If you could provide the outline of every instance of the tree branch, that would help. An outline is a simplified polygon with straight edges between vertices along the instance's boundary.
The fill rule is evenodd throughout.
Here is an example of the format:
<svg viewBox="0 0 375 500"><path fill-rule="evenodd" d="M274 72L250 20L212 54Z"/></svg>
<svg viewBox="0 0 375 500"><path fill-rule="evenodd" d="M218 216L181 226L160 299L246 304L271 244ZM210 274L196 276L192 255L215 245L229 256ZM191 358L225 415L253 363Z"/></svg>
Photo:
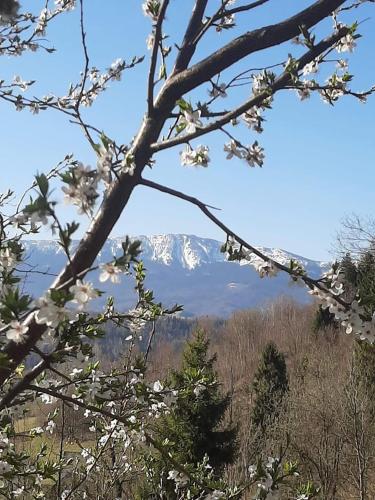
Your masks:
<svg viewBox="0 0 375 500"><path fill-rule="evenodd" d="M148 112L149 116L153 111L154 107L154 94L155 76L156 66L158 58L159 45L162 38L162 27L166 12L167 8L168 8L169 0L164 0L160 10L156 24L155 31L154 39L151 58L150 67L148 79L148 94L147 98L148 106Z"/></svg>
<svg viewBox="0 0 375 500"><path fill-rule="evenodd" d="M174 74L186 69L188 66L194 54L196 48L196 44L194 40L199 31L202 26L202 20L207 6L208 0L197 0L191 17L187 28L185 34L181 49L178 56L177 56L173 73Z"/></svg>
<svg viewBox="0 0 375 500"><path fill-rule="evenodd" d="M242 6L231 8L233 9L227 9L223 14L219 14L215 16L213 16L213 22L215 22L227 16L233 15L237 13L248 11L249 11L258 7L264 4L270 0L258 0L251 3Z"/></svg>
<svg viewBox="0 0 375 500"><path fill-rule="evenodd" d="M288 267L278 262L261 252L255 247L244 240L234 232L212 213L203 202L196 198L179 191L143 178L142 177L140 184L144 185L156 190L173 196L188 202L196 206L218 227L228 236L232 237L239 244L263 260L263 261L272 263L278 269L285 272L291 276L300 279L311 289L315 287L326 292L329 291L317 280L313 279L306 275L298 274ZM339 297L335 296L336 301L345 307L349 305Z"/></svg>
<svg viewBox="0 0 375 500"><path fill-rule="evenodd" d="M156 106L163 106L164 101L172 99L176 102L180 96L192 90L247 56L251 54L283 43L299 35L301 27L308 29L320 22L343 4L347 0L318 0L313 5L284 21L276 24L263 27L247 33L237 38L191 67L171 77L162 90L157 99Z"/></svg>
<svg viewBox="0 0 375 500"><path fill-rule="evenodd" d="M211 123L204 127L197 129L194 133L178 136L159 143L155 143L151 145L152 152L155 153L175 146L187 142L221 128L253 107L261 105L263 101L278 91L287 87L291 80L290 72L283 72L267 90L254 96L235 109L226 113L219 119ZM297 70L301 69L307 64L314 60L318 56L331 47L344 36L348 33L348 28L342 28L339 32L320 42L302 56L297 63Z"/></svg>

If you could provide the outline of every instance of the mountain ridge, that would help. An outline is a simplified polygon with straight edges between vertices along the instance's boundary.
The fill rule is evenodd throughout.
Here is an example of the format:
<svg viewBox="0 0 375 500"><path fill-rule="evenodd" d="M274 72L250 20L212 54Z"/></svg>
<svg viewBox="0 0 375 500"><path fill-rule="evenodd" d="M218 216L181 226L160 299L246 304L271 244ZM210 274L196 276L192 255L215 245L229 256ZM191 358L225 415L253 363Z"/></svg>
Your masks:
<svg viewBox="0 0 375 500"><path fill-rule="evenodd" d="M132 241L138 239L142 242L142 254L141 258L145 260L150 260L168 265L175 264L177 259L181 265L188 269L193 269L199 265L226 261L224 254L220 250L222 243L218 240L183 233L179 234L168 233L168 234L145 235L131 236ZM323 268L327 267L328 262L316 260L304 257L280 248L257 246L257 249L281 263L285 263L291 259L297 260L303 264L310 265L314 265ZM30 240L24 241L26 250L31 250L36 247L39 251L53 250L63 254L63 251L56 240ZM101 257L107 254L110 248L115 256L116 250L121 250L121 244L125 239L125 237L114 237L108 239L99 255L99 262ZM73 241L73 249L78 243L78 241ZM199 249L200 255L197 254Z"/></svg>
<svg viewBox="0 0 375 500"><path fill-rule="evenodd" d="M143 235L131 238L141 240L142 246L141 257L147 270L146 285L154 291L156 298L167 306L177 302L184 305L185 315L205 315L226 316L239 309L258 307L276 300L283 295L302 303L310 302L311 298L303 287L291 286L289 278L285 273L279 273L278 277L261 279L255 270L251 265L241 265L237 262L228 262L220 251L222 243L217 240L184 234L164 234L148 236ZM30 268L36 267L40 270L56 275L66 263L66 257L55 240L29 240L25 242L27 260ZM99 283L97 271L92 273L88 279L98 288L115 297L117 307L122 308L133 307L135 299L133 280L124 277L120 286L109 283ZM305 258L284 250L275 248L257 247L262 251L279 262L288 265L291 258L300 261L310 276L317 278L327 269L328 263ZM34 296L39 296L51 283L53 279L50 275L31 274L26 277L25 290ZM109 238L98 256L97 264L113 261L113 256L121 254L121 244L125 238ZM100 307L106 299L102 298L94 303L95 307ZM73 251L75 246L79 242L73 242Z"/></svg>

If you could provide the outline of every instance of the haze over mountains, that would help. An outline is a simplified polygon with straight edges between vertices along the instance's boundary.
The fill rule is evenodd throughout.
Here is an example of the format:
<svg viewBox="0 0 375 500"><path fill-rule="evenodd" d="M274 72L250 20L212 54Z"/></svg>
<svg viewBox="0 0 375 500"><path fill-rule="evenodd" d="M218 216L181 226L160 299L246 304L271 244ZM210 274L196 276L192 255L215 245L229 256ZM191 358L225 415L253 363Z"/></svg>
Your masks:
<svg viewBox="0 0 375 500"><path fill-rule="evenodd" d="M291 283L288 277L282 272L275 278L260 278L252 266L226 261L224 254L220 252L221 242L192 235L178 234L133 237L142 241L142 257L147 271L146 285L154 291L157 300L168 306L178 303L184 305L184 316L206 315L227 316L235 310L260 306L273 301L282 296L288 296L300 302L307 302L311 299L305 288ZM66 258L56 241L30 241L26 242L27 263L51 274L57 274L65 263ZM98 272L93 272L89 279L100 289L114 296L118 308L133 307L135 298L133 290L134 280L124 276L120 285L104 284L98 282ZM282 263L289 263L291 258L298 260L303 264L309 275L317 278L327 267L327 263L312 260L278 249L260 248L267 254ZM54 277L30 273L26 281L26 290L34 296L40 295L52 281ZM98 258L99 263L110 262L114 255L120 255L122 238L108 239ZM99 307L100 303L96 302L95 306Z"/></svg>

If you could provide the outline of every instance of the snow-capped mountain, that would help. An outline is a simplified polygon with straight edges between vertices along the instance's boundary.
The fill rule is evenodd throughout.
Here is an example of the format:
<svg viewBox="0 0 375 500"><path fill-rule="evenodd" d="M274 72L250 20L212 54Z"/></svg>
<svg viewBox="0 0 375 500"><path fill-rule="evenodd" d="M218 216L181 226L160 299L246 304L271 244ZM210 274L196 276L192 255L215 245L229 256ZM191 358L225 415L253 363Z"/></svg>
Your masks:
<svg viewBox="0 0 375 500"><path fill-rule="evenodd" d="M204 314L227 315L237 309L257 306L276 299L283 294L302 302L307 302L309 297L304 288L290 285L288 276L281 274L275 278L267 278L261 279L251 266L241 266L236 262L228 262L220 249L222 242L192 235L178 234L143 236L133 237L142 241L142 257L147 271L147 285L154 290L156 298L167 305L178 302L184 305L185 314L199 315ZM33 295L41 294L47 287L65 263L66 258L56 241L28 240L25 245L30 270L35 267L50 274L44 275L29 273L24 287ZM312 260L278 249L259 247L259 249L281 263L288 264L291 259L300 261L310 276L317 277L327 268L327 263ZM133 283L130 278L124 278L122 285L100 284L95 273L89 278L102 290L114 295L119 307L130 307L134 300L132 291ZM123 238L114 238L107 241L98 257L98 263L111 261L114 255L120 255Z"/></svg>

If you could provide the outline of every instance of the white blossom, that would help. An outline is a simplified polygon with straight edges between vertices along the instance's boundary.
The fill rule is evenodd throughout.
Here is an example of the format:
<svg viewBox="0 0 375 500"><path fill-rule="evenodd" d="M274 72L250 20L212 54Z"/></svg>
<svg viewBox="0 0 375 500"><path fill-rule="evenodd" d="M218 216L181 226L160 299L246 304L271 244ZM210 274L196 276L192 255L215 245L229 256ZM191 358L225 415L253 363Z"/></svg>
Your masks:
<svg viewBox="0 0 375 500"><path fill-rule="evenodd" d="M248 468L248 472L251 480L252 479L256 476L257 471L257 467L254 465L250 465Z"/></svg>
<svg viewBox="0 0 375 500"><path fill-rule="evenodd" d="M101 265L101 272L99 276L99 281L101 282L105 282L108 280L117 285L120 281L121 270L120 267L110 263L106 263Z"/></svg>
<svg viewBox="0 0 375 500"><path fill-rule="evenodd" d="M257 165L261 167L263 164L265 155L264 154L264 149L260 146L259 145L257 141L255 141L252 145L247 148L247 150L243 151L242 156L248 164L249 166L254 167Z"/></svg>
<svg viewBox="0 0 375 500"><path fill-rule="evenodd" d="M325 89L320 91L320 94L324 102L331 103L337 101L340 97L344 95L346 89L347 83L341 75L334 74L327 79L327 84Z"/></svg>
<svg viewBox="0 0 375 500"><path fill-rule="evenodd" d="M197 128L201 128L203 125L200 119L201 115L201 111L200 110L192 111L188 110L184 110L182 114L179 119L179 125L183 126L184 127L184 131L188 134L193 133L195 133Z"/></svg>
<svg viewBox="0 0 375 500"><path fill-rule="evenodd" d="M136 168L136 163L133 155L129 153L125 156L125 157L121 165L121 169L123 173L133 176Z"/></svg>
<svg viewBox="0 0 375 500"><path fill-rule="evenodd" d="M155 381L153 385L153 391L157 393L162 392L164 388L160 381Z"/></svg>
<svg viewBox="0 0 375 500"><path fill-rule="evenodd" d="M24 337L28 330L28 326L24 325L17 320L15 320L10 323L10 329L6 332L6 336L8 340L12 340L16 343L21 343L24 339Z"/></svg>
<svg viewBox="0 0 375 500"><path fill-rule="evenodd" d="M235 156L239 158L242 158L241 150L238 147L237 142L232 139L230 142L224 145L224 150L227 154L226 159L231 159Z"/></svg>
<svg viewBox="0 0 375 500"><path fill-rule="evenodd" d="M36 305L38 309L35 314L35 319L38 324L45 324L51 328L56 328L60 323L70 319L71 314L68 310L63 307L59 307L52 299L49 292L47 294L36 301Z"/></svg>
<svg viewBox="0 0 375 500"><path fill-rule="evenodd" d="M119 58L113 62L108 70L108 75L111 80L120 81L122 72L125 66L125 63L123 59Z"/></svg>
<svg viewBox="0 0 375 500"><path fill-rule="evenodd" d="M311 93L311 89L315 87L315 83L313 81L304 79L299 82L303 85L297 89L297 94L301 101L302 101L310 97Z"/></svg>
<svg viewBox="0 0 375 500"><path fill-rule="evenodd" d="M207 146L200 145L195 149L193 149L188 145L185 150L180 153L181 161L182 165L191 166L200 166L207 167L210 160L208 154L209 150Z"/></svg>
<svg viewBox="0 0 375 500"><path fill-rule="evenodd" d="M259 258L260 259L254 259L251 263L254 267L262 279L264 276L273 277L278 274L278 268L270 261L265 261Z"/></svg>
<svg viewBox="0 0 375 500"><path fill-rule="evenodd" d="M241 117L249 128L254 130L260 134L263 130L261 124L263 120L260 111L258 107L252 107L252 108L245 112Z"/></svg>
<svg viewBox="0 0 375 500"><path fill-rule="evenodd" d="M12 466L9 463L2 460L0 462L0 475L3 475L11 471L12 470Z"/></svg>
<svg viewBox="0 0 375 500"><path fill-rule="evenodd" d="M212 89L208 92L210 97L214 98L219 97L225 98L227 95L226 89L227 87L225 83L220 83L222 84L217 84L213 85Z"/></svg>
<svg viewBox="0 0 375 500"><path fill-rule="evenodd" d="M233 26L235 21L235 17L234 14L230 14L221 18L219 23L216 27L216 31L219 32L220 32L224 29L226 29Z"/></svg>
<svg viewBox="0 0 375 500"><path fill-rule="evenodd" d="M46 427L46 431L50 433L51 434L53 434L54 430L56 426L56 424L53 420L49 420Z"/></svg>
<svg viewBox="0 0 375 500"><path fill-rule="evenodd" d="M340 40L336 45L336 49L338 53L349 52L353 52L357 44L352 34L349 33L341 39Z"/></svg>
<svg viewBox="0 0 375 500"><path fill-rule="evenodd" d="M176 470L170 470L168 473L168 478L169 480L173 480L176 484L177 487L181 487L186 485L188 483L189 479L186 475Z"/></svg>
<svg viewBox="0 0 375 500"><path fill-rule="evenodd" d="M104 148L101 148L98 155L97 168L97 175L99 179L103 180L105 184L109 185L111 181L111 172L113 157L113 153L111 149L108 150Z"/></svg>
<svg viewBox="0 0 375 500"><path fill-rule="evenodd" d="M318 71L319 67L319 60L316 59L305 65L302 71L303 75L307 75L312 73L316 73Z"/></svg>
<svg viewBox="0 0 375 500"><path fill-rule="evenodd" d="M218 490L214 490L214 491L204 497L205 500L217 500L224 499L226 496L227 495L223 492Z"/></svg>
<svg viewBox="0 0 375 500"><path fill-rule="evenodd" d="M11 492L14 497L18 497L24 494L25 492L25 488L23 485L22 487L17 488Z"/></svg>
<svg viewBox="0 0 375 500"><path fill-rule="evenodd" d="M9 438L4 433L0 432L0 451L8 447L9 445Z"/></svg>
<svg viewBox="0 0 375 500"><path fill-rule="evenodd" d="M82 163L78 163L76 167L73 170L74 180L66 186L61 187L64 194L64 202L73 204L79 208L79 213L83 214L92 212L96 200L98 196L97 190L98 178L95 172L92 171L90 167L85 167Z"/></svg>
<svg viewBox="0 0 375 500"><path fill-rule="evenodd" d="M345 71L349 70L348 69L348 60L346 59L339 59L337 62L337 66L336 64L337 69Z"/></svg>
<svg viewBox="0 0 375 500"><path fill-rule="evenodd" d="M253 92L256 95L260 93L261 93L269 88L269 83L268 76L266 71L262 71L262 72L256 75L253 75L253 82L252 86Z"/></svg>
<svg viewBox="0 0 375 500"><path fill-rule="evenodd" d="M155 38L155 34L154 33L150 33L152 34L149 34L146 40L146 45L148 50L152 50L154 45Z"/></svg>
<svg viewBox="0 0 375 500"><path fill-rule="evenodd" d="M70 377L73 378L73 379L78 377L83 371L83 369L80 369L74 368L70 374Z"/></svg>
<svg viewBox="0 0 375 500"><path fill-rule="evenodd" d="M198 383L195 387L193 391L193 392L196 397L199 397L201 393L205 391L206 387L204 384L200 383Z"/></svg>
<svg viewBox="0 0 375 500"><path fill-rule="evenodd" d="M92 284L88 282L82 282L81 280L77 280L75 285L71 286L69 290L74 296L72 301L78 304L79 308L82 309L90 300L94 299L98 296L98 292L94 288Z"/></svg>
<svg viewBox="0 0 375 500"><path fill-rule="evenodd" d="M0 272L3 271L9 272L10 271L15 267L17 260L16 256L14 255L10 249L11 248L1 248L0 251Z"/></svg>
<svg viewBox="0 0 375 500"><path fill-rule="evenodd" d="M18 87L23 91L27 90L30 84L30 83L23 80L22 79L19 75L17 75L13 77L13 85L17 86Z"/></svg>
<svg viewBox="0 0 375 500"><path fill-rule="evenodd" d="M143 2L142 7L144 14L144 15L149 17L155 22L157 19L160 6L160 1L156 0L147 0Z"/></svg>
<svg viewBox="0 0 375 500"><path fill-rule="evenodd" d="M53 396L48 394L42 393L40 397L41 401L45 404L50 405L48 404L52 404L56 402L56 398Z"/></svg>

